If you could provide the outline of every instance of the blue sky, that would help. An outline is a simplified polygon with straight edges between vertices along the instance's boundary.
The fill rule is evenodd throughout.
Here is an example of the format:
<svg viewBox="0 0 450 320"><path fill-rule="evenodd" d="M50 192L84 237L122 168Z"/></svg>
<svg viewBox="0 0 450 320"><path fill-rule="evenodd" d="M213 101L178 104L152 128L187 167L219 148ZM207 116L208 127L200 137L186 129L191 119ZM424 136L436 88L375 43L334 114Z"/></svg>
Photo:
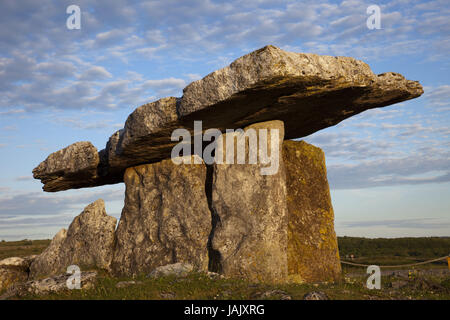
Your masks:
<svg viewBox="0 0 450 320"><path fill-rule="evenodd" d="M0 8L0 239L50 238L61 228L67 226L83 207L100 197L105 200L108 213L119 218L123 202L124 184L54 193L43 193L40 182L31 178L31 170L51 153L77 141L91 141L99 150L104 147L109 136L123 125L127 115L140 105L167 96L181 96L185 85L231 62L244 54L269 44L291 51L356 57L368 63L376 74L391 71L402 73L408 79L419 80L426 92L421 98L380 109L370 110L305 138L325 151L338 235L377 237L418 236L450 236L450 78L450 7L447 1L414 1L406 0L384 1L211 1L207 0L187 1L62 1L2 0ZM66 29L66 9L71 3L81 7L81 30ZM381 7L381 30L368 30L366 9L371 3Z"/></svg>

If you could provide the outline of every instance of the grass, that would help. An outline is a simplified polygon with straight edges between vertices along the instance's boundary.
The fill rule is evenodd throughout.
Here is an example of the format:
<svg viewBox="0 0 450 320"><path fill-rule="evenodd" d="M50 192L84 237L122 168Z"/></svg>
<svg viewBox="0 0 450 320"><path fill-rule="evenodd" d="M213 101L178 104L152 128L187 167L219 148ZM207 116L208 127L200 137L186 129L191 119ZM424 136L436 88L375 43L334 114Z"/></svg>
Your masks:
<svg viewBox="0 0 450 320"><path fill-rule="evenodd" d="M67 290L61 293L42 296L30 295L22 298L28 299L71 300L148 300L168 300L173 299L182 300L186 299L201 300L239 300L243 299L254 300L261 299L262 294L269 291L278 290L272 296L268 296L263 299L279 299L283 297L283 292L290 296L293 300L302 299L306 293L313 291L321 291L327 294L331 300L403 300L414 299L437 300L450 300L450 276L444 279L429 279L429 283L442 286L439 290L427 288L419 290L409 287L398 290L392 288L391 284L399 279L392 277L383 277L381 290L369 290L364 286L365 278L344 279L338 283L330 284L285 284L281 285L259 284L253 284L244 280L234 279L210 279L206 274L193 273L184 278L168 277L153 279L142 276L132 279L138 283L125 288L117 288L116 283L131 280L130 278L112 278L105 274L100 273L99 278L94 288L89 290Z"/></svg>
<svg viewBox="0 0 450 320"><path fill-rule="evenodd" d="M352 254L358 259L373 261L375 259L381 259L385 262L394 261L398 263L402 261L405 263L417 260L421 261L444 256L450 254L450 237L432 237L410 238L379 238L373 239L353 237L338 237L339 250L342 258L344 258L348 255Z"/></svg>

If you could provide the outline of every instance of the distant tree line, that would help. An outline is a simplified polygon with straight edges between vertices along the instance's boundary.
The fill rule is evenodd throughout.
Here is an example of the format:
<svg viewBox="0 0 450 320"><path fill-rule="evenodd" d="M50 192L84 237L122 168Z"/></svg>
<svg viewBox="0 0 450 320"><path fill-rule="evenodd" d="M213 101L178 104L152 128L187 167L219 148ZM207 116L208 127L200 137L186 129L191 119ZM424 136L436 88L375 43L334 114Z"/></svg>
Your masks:
<svg viewBox="0 0 450 320"><path fill-rule="evenodd" d="M344 257L348 255L353 255L356 257L375 257L386 256L409 257L420 257L431 258L444 256L450 254L450 237L432 237L410 238L377 238L373 239L356 237L338 237L338 243L341 257Z"/></svg>

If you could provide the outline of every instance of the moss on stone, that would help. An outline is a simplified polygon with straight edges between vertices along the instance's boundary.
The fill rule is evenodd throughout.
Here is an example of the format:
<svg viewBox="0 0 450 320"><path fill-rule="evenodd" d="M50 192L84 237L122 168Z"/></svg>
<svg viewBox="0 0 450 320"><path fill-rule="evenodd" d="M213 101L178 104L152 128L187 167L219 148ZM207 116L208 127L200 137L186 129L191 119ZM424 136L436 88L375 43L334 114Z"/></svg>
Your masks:
<svg viewBox="0 0 450 320"><path fill-rule="evenodd" d="M283 142L283 155L286 171L288 217L288 268L289 280L295 282L317 282L338 280L341 270L336 236L334 230L334 216L326 173L325 158L323 151L319 148L302 141L292 141L288 140Z"/></svg>

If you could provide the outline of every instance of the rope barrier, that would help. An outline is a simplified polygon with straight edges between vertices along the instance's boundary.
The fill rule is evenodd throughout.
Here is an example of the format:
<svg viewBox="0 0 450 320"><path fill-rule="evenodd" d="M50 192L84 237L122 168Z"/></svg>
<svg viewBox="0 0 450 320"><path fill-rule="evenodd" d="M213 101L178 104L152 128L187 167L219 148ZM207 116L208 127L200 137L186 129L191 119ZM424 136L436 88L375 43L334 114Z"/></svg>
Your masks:
<svg viewBox="0 0 450 320"><path fill-rule="evenodd" d="M442 260L447 259L450 255L449 255L442 257L426 261L417 263L410 264L396 265L390 265L392 266L387 265L383 266L378 266L381 268L391 268L406 267L420 265L427 264L433 262ZM344 261L341 260L341 263L344 264L356 266L367 267L371 265L365 264L361 264Z"/></svg>

